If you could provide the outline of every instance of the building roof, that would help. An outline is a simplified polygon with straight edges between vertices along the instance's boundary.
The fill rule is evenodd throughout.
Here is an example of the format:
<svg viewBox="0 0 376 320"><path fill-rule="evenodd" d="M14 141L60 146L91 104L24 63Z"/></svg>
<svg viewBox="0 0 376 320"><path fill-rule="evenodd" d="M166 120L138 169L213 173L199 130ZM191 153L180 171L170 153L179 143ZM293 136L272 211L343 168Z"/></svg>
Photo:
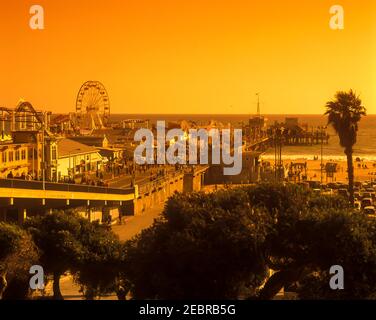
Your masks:
<svg viewBox="0 0 376 320"><path fill-rule="evenodd" d="M75 141L89 146L102 147L105 141L108 140L105 135L103 136L77 136L71 137L68 139Z"/></svg>
<svg viewBox="0 0 376 320"><path fill-rule="evenodd" d="M58 154L59 158L71 156L84 154L95 153L98 151L97 148L83 144L73 140L67 138L63 138L57 141L58 150Z"/></svg>

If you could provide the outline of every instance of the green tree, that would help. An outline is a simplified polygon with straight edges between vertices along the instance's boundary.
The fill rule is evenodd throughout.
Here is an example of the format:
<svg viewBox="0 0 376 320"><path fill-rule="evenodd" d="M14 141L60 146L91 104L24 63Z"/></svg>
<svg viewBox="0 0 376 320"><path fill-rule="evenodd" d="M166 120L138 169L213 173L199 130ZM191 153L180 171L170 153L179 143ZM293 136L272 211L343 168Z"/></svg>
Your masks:
<svg viewBox="0 0 376 320"><path fill-rule="evenodd" d="M124 282L129 283L131 294L135 299L233 299L246 292L255 292L256 288L265 280L267 270L264 261L262 245L264 242L270 220L264 210L251 210L246 194L243 190L231 191L221 191L212 195L197 193L187 195L181 194L176 194L168 201L162 217L153 226L125 244Z"/></svg>
<svg viewBox="0 0 376 320"><path fill-rule="evenodd" d="M375 235L376 225L375 220L356 213L333 210L326 212L314 212L304 218L301 223L307 225L306 229L296 230L297 235L300 239L297 244L307 248L306 254L310 256L309 263L305 262L306 266L306 271L299 280L297 289L300 299L374 299L376 295L376 243ZM345 274L345 290L332 290L329 285L330 275L329 270L332 265L339 265L343 267Z"/></svg>
<svg viewBox="0 0 376 320"><path fill-rule="evenodd" d="M44 268L46 273L53 275L53 290L55 299L63 299L60 289L60 279L63 274L68 271L75 272L79 264L85 253L85 249L80 240L82 221L83 219L76 214L63 212L55 212L52 214L33 217L25 222L25 227L31 234L41 253L41 263Z"/></svg>
<svg viewBox="0 0 376 320"><path fill-rule="evenodd" d="M85 249L83 256L77 268L78 271L75 276L76 282L82 286L85 298L92 300L104 294L116 291L116 280L119 272L121 259L121 244L117 235L114 234L109 227L100 225L97 223L91 223L86 220L81 220L81 230L79 240Z"/></svg>
<svg viewBox="0 0 376 320"><path fill-rule="evenodd" d="M272 299L283 288L296 291L301 298L368 298L376 295L376 221L353 211L349 204L334 197L313 195L309 190L293 185L281 185L263 184L251 187L221 191L208 195L202 194L176 195L168 201L162 217L151 227L124 245L124 261L122 280L127 283L133 297L139 299L235 299L241 297ZM329 287L329 268L338 264L344 267L346 274L346 291L332 291ZM274 274L268 276L270 269Z"/></svg>
<svg viewBox="0 0 376 320"><path fill-rule="evenodd" d="M273 218L273 226L266 238L265 245L265 255L268 267L274 271L273 275L269 278L259 293L259 299L271 299L283 288L287 288L298 285L298 293L301 298L352 298L362 298L369 297L376 293L375 278L376 238L374 237L376 224L374 220L358 213L354 213L350 204L339 197L325 196L318 196L309 191L295 185L285 185L262 184L257 186L245 189L249 195L252 206L265 207ZM338 264L342 265L346 271L346 291L334 291L329 288L329 271L330 267Z"/></svg>
<svg viewBox="0 0 376 320"><path fill-rule="evenodd" d="M324 114L328 116L328 124L332 125L338 135L340 140L340 144L344 149L347 158L348 176L349 185L350 201L353 205L354 201L354 193L353 189L354 185L353 149L353 147L357 140L358 124L362 117L366 115L366 110L362 103L362 102L358 95L352 90L348 92L340 91L336 93L334 100L327 102L326 106L327 112Z"/></svg>
<svg viewBox="0 0 376 320"><path fill-rule="evenodd" d="M31 238L26 232L16 225L12 225L1 222L0 225L0 298L9 299L9 298L20 299L27 298L29 291L29 271L30 267L38 262L38 251ZM17 282L19 286L18 290L14 290L12 295L9 289L14 287L13 284Z"/></svg>

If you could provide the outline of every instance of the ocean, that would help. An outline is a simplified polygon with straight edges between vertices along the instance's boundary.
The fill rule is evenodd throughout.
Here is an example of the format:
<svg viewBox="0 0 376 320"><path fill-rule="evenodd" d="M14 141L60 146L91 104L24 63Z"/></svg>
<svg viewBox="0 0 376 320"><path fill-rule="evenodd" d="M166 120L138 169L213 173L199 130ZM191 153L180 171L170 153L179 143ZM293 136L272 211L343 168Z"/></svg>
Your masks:
<svg viewBox="0 0 376 320"><path fill-rule="evenodd" d="M120 114L111 116L111 121L117 121L125 119L149 119L153 124L158 120L162 120L169 122L185 120L189 120L201 124L209 123L212 119L225 124L230 123L235 126L247 121L251 115L226 115L216 114L211 115L169 114L168 115L162 114ZM357 142L354 148L354 157L358 157L365 160L376 161L376 115L368 115L362 119L359 125L359 129ZM321 156L321 145L315 145L313 146L283 146L282 153L284 159L299 159L304 158L308 160L313 159L313 156ZM297 117L300 124L307 124L309 128L327 125L327 118L322 115L265 115L268 125L272 124L276 121L283 122L286 117ZM343 149L339 144L339 139L332 128L329 125L328 130L330 137L329 144L323 146L323 159L330 160L342 161L346 160ZM274 151L271 149L266 152L263 158L269 158L274 159Z"/></svg>

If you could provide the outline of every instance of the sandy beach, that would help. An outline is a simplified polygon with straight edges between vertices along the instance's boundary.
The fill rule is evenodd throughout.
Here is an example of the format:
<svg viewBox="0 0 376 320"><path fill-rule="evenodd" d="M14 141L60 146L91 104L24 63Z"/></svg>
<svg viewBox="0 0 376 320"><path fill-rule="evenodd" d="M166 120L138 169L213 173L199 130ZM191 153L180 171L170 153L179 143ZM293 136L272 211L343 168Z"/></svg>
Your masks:
<svg viewBox="0 0 376 320"><path fill-rule="evenodd" d="M357 161L354 157L354 171L355 181L361 181L359 182L376 180L376 161ZM284 159L283 162L284 167L290 166L291 163L307 163L307 176L308 180L317 181L321 181L321 160L308 160L304 158L299 159ZM324 160L323 181L326 182L332 182L332 179L326 175L325 171L325 167L327 163L336 163L338 166L338 170L334 175L333 182L342 182L347 183L347 165L346 161ZM268 162L274 167L274 160L267 160L263 160L263 162Z"/></svg>

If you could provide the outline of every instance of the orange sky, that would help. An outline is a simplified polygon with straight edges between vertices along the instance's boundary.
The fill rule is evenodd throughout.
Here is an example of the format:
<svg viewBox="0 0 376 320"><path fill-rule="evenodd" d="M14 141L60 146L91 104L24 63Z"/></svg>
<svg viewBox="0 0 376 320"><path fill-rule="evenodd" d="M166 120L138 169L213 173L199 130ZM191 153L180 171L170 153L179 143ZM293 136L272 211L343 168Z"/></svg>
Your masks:
<svg viewBox="0 0 376 320"><path fill-rule="evenodd" d="M0 19L1 48L0 53L0 106L14 107L20 98L28 100L39 109L46 109L56 112L74 112L77 92L85 80L99 80L106 86L110 97L112 113L248 113L256 111L256 92L261 92L262 112L268 114L279 113L323 113L325 102L333 96L336 90L353 88L360 93L369 113L376 113L376 36L376 5L375 0L136 0L1 0ZM29 29L29 9L32 4L44 5L46 28L42 32ZM334 31L329 28L329 8L335 4L342 4L345 10L345 31Z"/></svg>

